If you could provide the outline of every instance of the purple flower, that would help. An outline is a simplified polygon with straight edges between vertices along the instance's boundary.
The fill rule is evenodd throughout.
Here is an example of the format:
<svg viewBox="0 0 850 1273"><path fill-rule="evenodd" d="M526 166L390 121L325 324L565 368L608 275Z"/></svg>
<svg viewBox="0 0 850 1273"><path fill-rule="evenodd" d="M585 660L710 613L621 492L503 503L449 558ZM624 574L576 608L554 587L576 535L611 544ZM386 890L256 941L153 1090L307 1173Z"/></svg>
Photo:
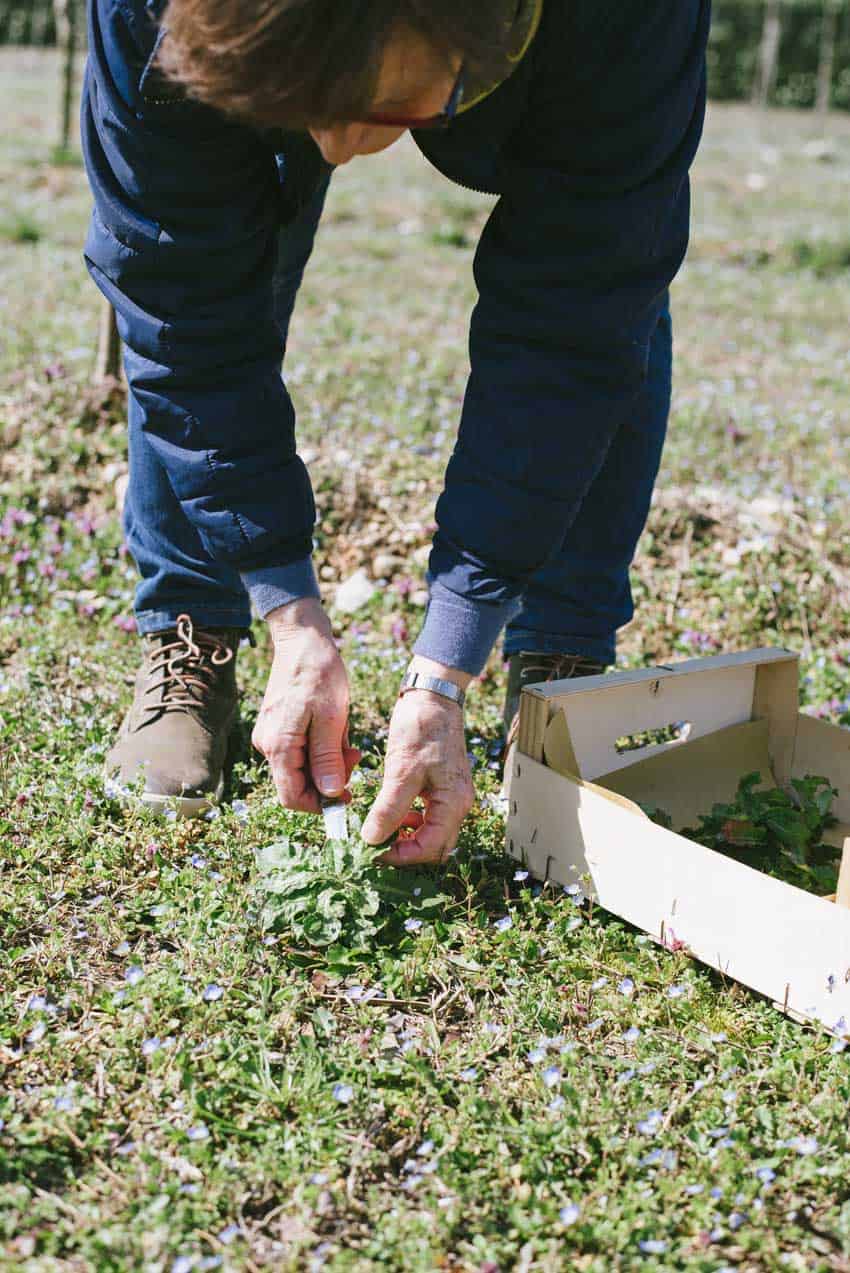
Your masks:
<svg viewBox="0 0 850 1273"><path fill-rule="evenodd" d="M618 983L617 990L622 994L626 996L631 996L634 990L634 983L632 979L628 977L625 977Z"/></svg>
<svg viewBox="0 0 850 1273"><path fill-rule="evenodd" d="M560 1209L559 1216L560 1222L566 1226L570 1226L576 1222L580 1217L581 1213L580 1207L576 1203L571 1203Z"/></svg>
<svg viewBox="0 0 850 1273"><path fill-rule="evenodd" d="M420 919L411 917L405 920L404 925L405 930L410 933L418 932L423 927L423 921Z"/></svg>
<svg viewBox="0 0 850 1273"><path fill-rule="evenodd" d="M347 1104L353 1099L354 1092L352 1087L346 1083L338 1082L333 1087L332 1092L333 1098L340 1103Z"/></svg>
<svg viewBox="0 0 850 1273"><path fill-rule="evenodd" d="M216 983L210 983L205 989L202 997L205 1002L215 1002L223 997L224 991L222 987Z"/></svg>
<svg viewBox="0 0 850 1273"><path fill-rule="evenodd" d="M542 1074L543 1081L547 1088L555 1087L560 1082L562 1077L560 1069L554 1066L546 1068Z"/></svg>
<svg viewBox="0 0 850 1273"><path fill-rule="evenodd" d="M136 964L127 968L124 974L125 979L129 985L134 986L140 982L144 976L144 972L142 968Z"/></svg>
<svg viewBox="0 0 850 1273"><path fill-rule="evenodd" d="M507 915L494 922L494 927L501 932L505 932L511 929L513 922L511 916Z"/></svg>
<svg viewBox="0 0 850 1273"><path fill-rule="evenodd" d="M161 1045L160 1039L156 1037L151 1037L143 1042L141 1048L142 1055L146 1057L153 1055L160 1049Z"/></svg>
<svg viewBox="0 0 850 1273"><path fill-rule="evenodd" d="M635 1042L640 1036L640 1029L635 1026L630 1026L623 1034L623 1040L628 1043Z"/></svg>

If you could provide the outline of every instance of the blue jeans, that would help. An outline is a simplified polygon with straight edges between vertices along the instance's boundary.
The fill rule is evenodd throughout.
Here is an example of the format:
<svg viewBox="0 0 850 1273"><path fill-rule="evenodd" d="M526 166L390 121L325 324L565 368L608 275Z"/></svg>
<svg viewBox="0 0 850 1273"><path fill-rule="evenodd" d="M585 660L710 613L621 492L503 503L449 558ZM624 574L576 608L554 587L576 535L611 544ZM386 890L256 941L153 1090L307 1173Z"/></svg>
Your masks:
<svg viewBox="0 0 850 1273"><path fill-rule="evenodd" d="M559 551L530 581L520 610L505 630L505 655L526 651L582 654L609 665L615 661L616 631L632 619L634 611L629 574L637 543L644 528L665 439L671 394L672 334L669 310L664 311L652 339L648 379L632 416L614 438L572 524L566 529ZM129 417L129 481L124 510L124 535L141 575L135 607L139 632L154 632L174 625L179 614L189 612L198 626L249 627L251 615L247 593L236 569L213 562L182 510L163 469L143 433L131 397ZM299 287L310 255L328 187L325 183L295 222L282 229L274 285L276 315L285 340Z"/></svg>

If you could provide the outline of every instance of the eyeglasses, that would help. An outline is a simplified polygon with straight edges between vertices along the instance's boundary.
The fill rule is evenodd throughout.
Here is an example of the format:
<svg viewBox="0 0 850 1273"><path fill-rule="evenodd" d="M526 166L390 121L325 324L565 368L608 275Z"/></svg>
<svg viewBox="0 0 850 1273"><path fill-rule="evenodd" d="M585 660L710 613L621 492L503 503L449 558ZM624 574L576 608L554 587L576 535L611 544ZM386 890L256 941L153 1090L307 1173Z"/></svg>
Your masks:
<svg viewBox="0 0 850 1273"><path fill-rule="evenodd" d="M465 67L461 65L449 99L442 112L436 115L424 118L382 113L370 113L364 117L363 122L376 126L405 128L419 130L446 130L455 118L463 98L466 81Z"/></svg>

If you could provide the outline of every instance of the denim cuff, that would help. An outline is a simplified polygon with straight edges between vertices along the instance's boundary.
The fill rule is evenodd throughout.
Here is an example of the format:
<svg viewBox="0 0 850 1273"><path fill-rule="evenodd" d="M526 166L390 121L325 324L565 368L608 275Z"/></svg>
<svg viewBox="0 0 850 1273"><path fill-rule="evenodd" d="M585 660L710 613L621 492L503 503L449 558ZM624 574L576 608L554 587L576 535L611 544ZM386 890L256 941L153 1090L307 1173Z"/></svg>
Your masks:
<svg viewBox="0 0 850 1273"><path fill-rule="evenodd" d="M267 567L242 572L242 580L249 594L253 606L260 618L265 619L270 612L299 598L308 597L320 598L320 592L311 558L307 558L282 566Z"/></svg>
<svg viewBox="0 0 850 1273"><path fill-rule="evenodd" d="M432 582L429 605L423 629L414 647L414 653L475 676L480 674L502 629L519 610L521 604L518 598L495 604L474 600L454 593L438 582Z"/></svg>

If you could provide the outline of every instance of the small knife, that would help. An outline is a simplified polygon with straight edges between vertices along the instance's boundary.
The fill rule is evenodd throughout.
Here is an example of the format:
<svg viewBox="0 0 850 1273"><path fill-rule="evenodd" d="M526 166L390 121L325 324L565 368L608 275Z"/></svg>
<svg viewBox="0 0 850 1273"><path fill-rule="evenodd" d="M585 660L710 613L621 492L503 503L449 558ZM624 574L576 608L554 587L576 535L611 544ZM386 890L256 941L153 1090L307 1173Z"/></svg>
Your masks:
<svg viewBox="0 0 850 1273"><path fill-rule="evenodd" d="M348 840L347 805L341 799L334 797L321 797L322 814L327 837L331 840L344 842Z"/></svg>

